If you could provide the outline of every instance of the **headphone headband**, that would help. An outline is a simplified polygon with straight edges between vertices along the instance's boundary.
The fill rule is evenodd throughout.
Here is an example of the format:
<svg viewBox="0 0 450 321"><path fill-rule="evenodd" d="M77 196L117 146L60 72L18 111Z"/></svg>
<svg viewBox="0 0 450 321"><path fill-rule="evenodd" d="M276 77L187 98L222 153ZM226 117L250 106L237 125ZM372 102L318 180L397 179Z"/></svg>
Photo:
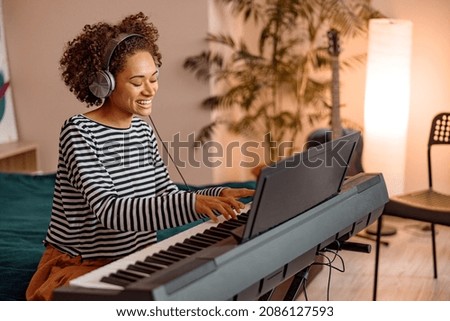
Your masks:
<svg viewBox="0 0 450 321"><path fill-rule="evenodd" d="M110 61L115 50L120 43L129 38L134 37L143 37L142 35L138 34L134 34L120 33L117 37L110 40L106 47L105 53L103 61L103 70L109 70L109 67Z"/></svg>
<svg viewBox="0 0 450 321"><path fill-rule="evenodd" d="M95 80L90 84L89 88L92 94L99 98L105 98L109 96L115 87L115 83L113 75L109 71L109 67L110 61L115 50L120 43L127 39L131 37L145 37L139 34L134 34L120 33L117 37L110 40L107 45L105 49L105 54L103 60L103 70L99 71L95 74Z"/></svg>

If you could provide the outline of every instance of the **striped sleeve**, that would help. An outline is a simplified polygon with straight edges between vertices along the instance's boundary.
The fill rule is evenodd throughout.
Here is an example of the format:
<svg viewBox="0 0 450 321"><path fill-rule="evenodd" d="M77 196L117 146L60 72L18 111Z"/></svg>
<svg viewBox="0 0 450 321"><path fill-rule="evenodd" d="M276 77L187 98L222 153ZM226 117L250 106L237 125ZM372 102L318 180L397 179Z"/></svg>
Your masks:
<svg viewBox="0 0 450 321"><path fill-rule="evenodd" d="M115 164L114 153L109 154L105 151L111 152L110 143L115 138L107 135L102 136L96 135L79 123L67 122L63 128L60 141L60 150L62 159L66 166L71 185L81 192L81 195L103 226L109 229L123 231L153 231L183 225L203 217L195 212L195 194L178 190L170 180L166 168L163 163L150 163L143 166L124 166L129 163ZM133 137L121 147L132 146L136 142ZM215 194L218 190L210 190L202 192ZM153 139L150 144L157 144ZM109 142L108 149L104 148Z"/></svg>

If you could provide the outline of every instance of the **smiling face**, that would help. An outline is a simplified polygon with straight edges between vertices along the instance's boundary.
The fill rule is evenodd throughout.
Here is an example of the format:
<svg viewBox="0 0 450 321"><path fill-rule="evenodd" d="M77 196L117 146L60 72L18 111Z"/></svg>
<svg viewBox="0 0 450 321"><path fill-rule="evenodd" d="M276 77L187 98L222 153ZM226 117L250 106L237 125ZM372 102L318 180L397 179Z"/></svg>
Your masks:
<svg viewBox="0 0 450 321"><path fill-rule="evenodd" d="M127 118L131 118L134 114L142 116L146 116L150 115L152 108L152 101L158 89L158 70L150 53L145 51L140 51L127 58L124 69L116 75L115 80L116 85L114 90L106 101L103 107L105 107L116 115Z"/></svg>

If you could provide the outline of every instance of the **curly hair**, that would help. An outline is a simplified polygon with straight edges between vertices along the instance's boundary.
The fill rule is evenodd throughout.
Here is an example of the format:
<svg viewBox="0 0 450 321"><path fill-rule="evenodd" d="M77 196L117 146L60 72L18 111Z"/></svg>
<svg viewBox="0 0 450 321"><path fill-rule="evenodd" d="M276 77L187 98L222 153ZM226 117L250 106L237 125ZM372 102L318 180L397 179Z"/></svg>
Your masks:
<svg viewBox="0 0 450 321"><path fill-rule="evenodd" d="M99 106L103 103L103 99L97 97L92 94L89 88L95 77L95 73L103 69L105 51L110 40L114 39L121 33L130 33L142 35L144 37L132 37L120 43L115 49L110 61L109 70L114 76L118 73L123 70L127 58L138 51L147 51L152 55L155 60L155 64L160 67L162 63L161 59L162 57L156 42L159 36L158 30L141 11L140 13L125 17L121 22L116 25L112 25L104 22L100 22L92 25L85 25L81 33L74 39L68 42L60 61L60 68L62 72L62 78L64 82L75 95L79 101L84 102L89 106Z"/></svg>

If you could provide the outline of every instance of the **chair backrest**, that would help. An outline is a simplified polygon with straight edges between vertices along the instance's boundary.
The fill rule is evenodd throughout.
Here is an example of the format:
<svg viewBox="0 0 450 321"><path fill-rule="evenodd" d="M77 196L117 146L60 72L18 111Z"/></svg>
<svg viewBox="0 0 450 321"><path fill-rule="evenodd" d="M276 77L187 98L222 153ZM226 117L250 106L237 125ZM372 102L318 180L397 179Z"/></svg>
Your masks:
<svg viewBox="0 0 450 321"><path fill-rule="evenodd" d="M427 153L428 159L428 169L429 187L432 188L432 181L431 158L431 146L439 144L450 144L450 112L444 112L436 115L433 119L430 131Z"/></svg>

